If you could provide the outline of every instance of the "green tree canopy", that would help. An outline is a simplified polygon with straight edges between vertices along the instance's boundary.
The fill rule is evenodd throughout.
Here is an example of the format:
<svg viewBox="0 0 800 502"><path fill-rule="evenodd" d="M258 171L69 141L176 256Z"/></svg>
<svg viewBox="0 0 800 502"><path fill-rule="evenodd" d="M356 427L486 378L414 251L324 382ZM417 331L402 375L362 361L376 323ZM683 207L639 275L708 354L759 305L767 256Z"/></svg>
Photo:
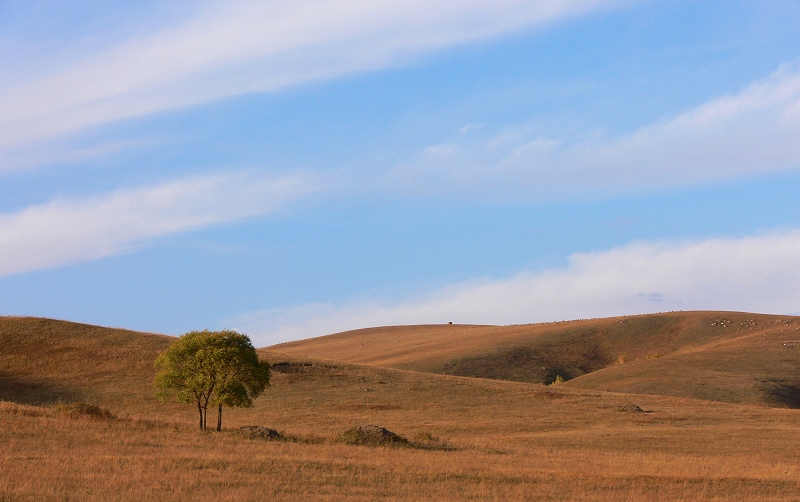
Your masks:
<svg viewBox="0 0 800 502"><path fill-rule="evenodd" d="M201 430L206 430L207 412L209 405L218 407L217 430L221 430L222 407L251 407L254 399L260 395L269 383L270 375L269 364L265 361L260 361L249 337L232 330L214 331L203 330L186 333L178 339L164 352L158 356L155 363L158 371L155 382L158 394L163 397L176 397L183 403L196 404L199 414Z"/></svg>

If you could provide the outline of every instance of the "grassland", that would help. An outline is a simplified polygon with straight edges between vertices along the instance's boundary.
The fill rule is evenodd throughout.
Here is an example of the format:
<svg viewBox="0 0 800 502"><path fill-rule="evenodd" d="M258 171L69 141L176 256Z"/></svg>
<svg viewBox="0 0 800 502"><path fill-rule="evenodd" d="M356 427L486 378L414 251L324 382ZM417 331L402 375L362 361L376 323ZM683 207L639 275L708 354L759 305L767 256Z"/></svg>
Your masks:
<svg viewBox="0 0 800 502"><path fill-rule="evenodd" d="M324 360L278 346L260 350L262 356L277 364L270 390L250 409L228 411L223 433L199 433L191 407L157 402L152 396L152 359L170 342L167 337L35 319L5 318L0 320L0 500L180 500L204 498L222 500L794 500L800 495L800 467L798 463L800 412L784 402L777 407L736 404L671 396L622 393L572 387L437 374L372 364L334 361L333 353ZM347 445L336 440L346 429L361 423L378 424L418 442L417 447L381 448ZM115 418L68 417L52 403L89 400L110 410ZM242 425L266 425L284 433L284 441L249 440L235 434ZM738 336L716 336L712 331L707 339L681 342L671 354L691 354L690 348L725 346ZM668 361L672 355L646 359L655 345L642 349L641 365ZM443 348L444 362L477 355ZM597 371L637 367L635 352L632 361ZM646 411L631 414L618 410L633 403ZM422 331L453 327L420 327Z"/></svg>
<svg viewBox="0 0 800 502"><path fill-rule="evenodd" d="M371 328L278 345L275 349L287 353L390 368L537 383L552 383L558 375L565 378L569 387L618 392L682 396L725 402L800 407L800 341L793 345L792 340L800 339L800 318L728 312L677 312L652 315L513 326L438 325Z"/></svg>

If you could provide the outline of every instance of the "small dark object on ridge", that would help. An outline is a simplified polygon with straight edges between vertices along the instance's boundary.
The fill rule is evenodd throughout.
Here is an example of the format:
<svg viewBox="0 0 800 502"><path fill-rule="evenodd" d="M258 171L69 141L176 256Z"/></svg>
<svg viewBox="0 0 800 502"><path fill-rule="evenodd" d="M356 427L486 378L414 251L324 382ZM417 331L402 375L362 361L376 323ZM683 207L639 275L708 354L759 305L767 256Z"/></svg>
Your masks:
<svg viewBox="0 0 800 502"><path fill-rule="evenodd" d="M645 411L637 405L633 404L629 404L627 405L618 407L618 411L622 412L631 413L642 413Z"/></svg>

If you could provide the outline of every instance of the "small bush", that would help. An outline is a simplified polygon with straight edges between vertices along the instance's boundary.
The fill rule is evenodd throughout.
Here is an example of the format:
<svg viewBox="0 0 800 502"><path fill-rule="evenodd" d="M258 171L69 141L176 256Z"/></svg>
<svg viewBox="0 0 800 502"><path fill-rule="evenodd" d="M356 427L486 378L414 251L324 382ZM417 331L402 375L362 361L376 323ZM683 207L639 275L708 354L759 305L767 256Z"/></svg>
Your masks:
<svg viewBox="0 0 800 502"><path fill-rule="evenodd" d="M85 417L99 419L111 419L116 418L115 415L108 410L95 405L88 404L88 403L79 402L77 403L61 404L54 406L53 410L58 413L74 419Z"/></svg>
<svg viewBox="0 0 800 502"><path fill-rule="evenodd" d="M431 433L426 431L422 431L416 433L413 438L414 442L420 443L424 443L439 442L439 438L435 436Z"/></svg>
<svg viewBox="0 0 800 502"><path fill-rule="evenodd" d="M0 401L0 411L13 415L19 415L33 417L45 416L48 414L47 410L38 407L14 404Z"/></svg>
<svg viewBox="0 0 800 502"><path fill-rule="evenodd" d="M555 379L550 385L554 386L562 383L565 381L564 378L557 374Z"/></svg>
<svg viewBox="0 0 800 502"><path fill-rule="evenodd" d="M422 431L414 434L412 445L417 448L429 450L452 450L455 449L444 440L426 431Z"/></svg>

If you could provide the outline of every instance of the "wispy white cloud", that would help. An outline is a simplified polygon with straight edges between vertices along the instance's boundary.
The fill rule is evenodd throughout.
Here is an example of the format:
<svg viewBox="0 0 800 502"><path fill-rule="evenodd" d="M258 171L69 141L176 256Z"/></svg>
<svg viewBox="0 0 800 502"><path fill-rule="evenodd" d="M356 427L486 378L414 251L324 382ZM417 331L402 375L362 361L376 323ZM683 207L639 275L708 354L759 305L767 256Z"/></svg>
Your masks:
<svg viewBox="0 0 800 502"><path fill-rule="evenodd" d="M24 79L4 78L0 83L0 151L11 150L39 140L97 124L178 108L249 92L272 91L303 82L405 63L421 54L455 44L495 36L563 17L576 15L617 2L613 0L465 0L460 1L378 0L368 2L333 0L276 0L269 2L209 1L196 4L196 12L179 23L141 37L113 41L98 52L69 53L68 59L37 70L36 74L20 72ZM14 41L5 40L0 49L15 51Z"/></svg>
<svg viewBox="0 0 800 502"><path fill-rule="evenodd" d="M724 180L740 177L800 168L800 73L795 65L783 67L764 80L753 83L734 95L719 97L675 117L643 127L627 135L611 137L601 133L591 133L579 138L532 137L523 130L508 130L491 136L470 134L469 130L455 141L429 147L416 160L393 171L388 178L392 188L403 184L410 190L439 192L444 189L470 194L535 199L560 199L602 194L614 195Z"/></svg>
<svg viewBox="0 0 800 502"><path fill-rule="evenodd" d="M164 146L176 140L166 137L155 137L151 138L132 138L101 142L91 142L87 145L65 144L59 144L41 145L34 149L21 149L4 154L0 153L1 164L0 175L4 169L10 172L30 168L34 168L56 164L77 164L93 160L111 158L131 151Z"/></svg>
<svg viewBox="0 0 800 502"><path fill-rule="evenodd" d="M59 266L106 257L128 252L154 238L269 213L313 190L313 181L301 176L272 179L242 174L204 176L178 180L148 188L130 189L81 200L57 200L44 204L31 206L17 212L0 215L0 276Z"/></svg>
<svg viewBox="0 0 800 502"><path fill-rule="evenodd" d="M503 324L538 322L676 310L707 309L787 313L800 311L800 230L734 239L717 239L682 243L660 242L637 242L600 252L570 255L567 267L539 272L525 271L505 280L485 280L455 285L418 298L394 304L383 304L372 302L335 306L331 304L314 304L249 313L231 319L231 323L250 333L263 345L322 335L350 329L384 325L455 322L463 323Z"/></svg>

